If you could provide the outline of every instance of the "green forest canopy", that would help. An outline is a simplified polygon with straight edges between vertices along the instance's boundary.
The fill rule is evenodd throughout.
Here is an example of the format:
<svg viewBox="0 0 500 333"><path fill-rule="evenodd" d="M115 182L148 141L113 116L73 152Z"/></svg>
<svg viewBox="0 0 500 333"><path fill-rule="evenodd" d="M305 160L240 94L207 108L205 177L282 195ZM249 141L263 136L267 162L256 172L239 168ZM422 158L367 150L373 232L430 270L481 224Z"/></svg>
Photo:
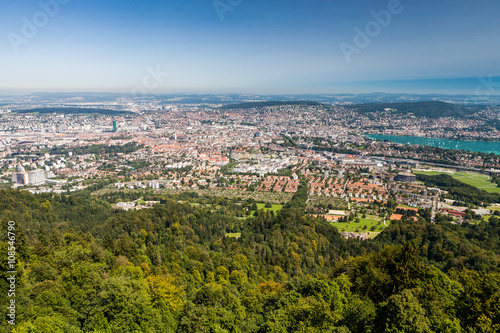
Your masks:
<svg viewBox="0 0 500 333"><path fill-rule="evenodd" d="M279 106L293 106L297 105L304 106L320 106L324 104L318 102L310 101L267 101L265 102L251 102L234 104L230 104L220 107L224 110L229 109L245 109L262 107Z"/></svg>
<svg viewBox="0 0 500 333"><path fill-rule="evenodd" d="M479 111L481 109L476 106L465 106L438 101L426 101L422 102L389 103L372 103L364 104L346 105L345 107L349 109L355 110L360 113L371 113L384 111L386 109L391 109L393 113L402 114L409 114L411 113L418 117L438 118L439 117L458 117L458 118L473 114Z"/></svg>
<svg viewBox="0 0 500 333"><path fill-rule="evenodd" d="M120 111L107 109L95 108L89 108L67 107L53 107L51 108L36 108L20 110L15 110L16 113L29 113L50 114L54 113L67 114L91 114L112 115L130 115L135 113L128 111Z"/></svg>
<svg viewBox="0 0 500 333"><path fill-rule="evenodd" d="M446 191L448 191L450 197L455 200L473 203L473 204L486 206L493 203L500 203L500 193L491 193L460 181L447 174L431 175L421 174L417 174L417 180L422 181L427 187L436 187Z"/></svg>
<svg viewBox="0 0 500 333"><path fill-rule="evenodd" d="M6 236L7 220L16 221L16 247L18 263L16 333L33 332L348 332L497 332L500 328L500 258L500 220L493 216L489 222L476 225L452 225L438 214L435 223L403 221L394 223L375 239L364 242L346 240L326 221L303 215L306 195L302 189L279 213L259 211L255 218L238 219L231 215L231 209L244 209L250 202L235 204L223 199L213 204L226 203L217 209L178 203L180 197L150 197L162 201L151 209L127 212L114 209L101 198L85 195L34 194L13 190L2 190L0 204L1 237L0 242L0 265L6 268L7 248ZM1 289L7 290L6 272L2 269ZM0 332L12 332L12 326L3 321ZM6 311L7 297L1 297L0 306ZM225 237L226 233L242 233L240 238Z"/></svg>

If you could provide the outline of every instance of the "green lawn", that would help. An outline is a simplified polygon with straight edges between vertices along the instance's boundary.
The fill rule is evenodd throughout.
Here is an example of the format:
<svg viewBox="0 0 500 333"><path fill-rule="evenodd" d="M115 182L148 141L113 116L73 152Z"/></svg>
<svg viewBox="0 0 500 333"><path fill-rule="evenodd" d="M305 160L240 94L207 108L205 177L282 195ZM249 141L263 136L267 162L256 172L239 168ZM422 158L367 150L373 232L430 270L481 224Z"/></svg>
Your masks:
<svg viewBox="0 0 500 333"><path fill-rule="evenodd" d="M491 179L489 176L475 173L468 174L466 173L454 173L453 177L465 183L476 187L484 190L491 193L500 193L500 188L496 186L496 184L489 181Z"/></svg>
<svg viewBox="0 0 500 333"><path fill-rule="evenodd" d="M231 238L239 238L241 237L241 233L228 233L224 236Z"/></svg>
<svg viewBox="0 0 500 333"><path fill-rule="evenodd" d="M188 204L192 206L199 206L208 207L212 207L212 205L210 204L205 204L195 203L189 202ZM219 205L216 205L217 210L218 208L223 207Z"/></svg>
<svg viewBox="0 0 500 333"><path fill-rule="evenodd" d="M483 221L488 222L489 222L489 218L490 219L492 215L483 215L482 218Z"/></svg>
<svg viewBox="0 0 500 333"><path fill-rule="evenodd" d="M263 209L266 211L273 211L275 214L283 208L283 205L277 204L272 204L272 206L271 208L267 208L265 207L265 203L257 203L257 210L259 210ZM253 217L255 212L255 210L251 210L250 212L250 216L248 217Z"/></svg>
<svg viewBox="0 0 500 333"><path fill-rule="evenodd" d="M265 204L263 203L257 203L257 206L258 210L264 209L264 210L268 211L272 211L277 212L283 208L283 205L276 204L272 204L272 208L265 208Z"/></svg>
<svg viewBox="0 0 500 333"><path fill-rule="evenodd" d="M435 171L415 171L414 174L423 174L432 176L436 175L445 174L451 175L451 173Z"/></svg>
<svg viewBox="0 0 500 333"><path fill-rule="evenodd" d="M445 174L449 175L458 180L462 182L475 187L479 189L482 189L490 193L500 193L500 187L497 187L496 184L489 181L491 179L489 176L476 173L470 173L456 172L452 173L444 172L432 171L427 172L415 172L416 174L437 175L441 174Z"/></svg>
<svg viewBox="0 0 500 333"><path fill-rule="evenodd" d="M386 228L381 217L369 215L367 215L367 218L360 218L360 222L358 223L354 221L350 223L348 222L332 222L331 224L337 228L341 232L357 232L361 233L364 232L371 233L376 232L380 232ZM377 229L375 231L371 231L370 228L375 225ZM367 229L363 229L365 225ZM380 221L380 225L378 224Z"/></svg>

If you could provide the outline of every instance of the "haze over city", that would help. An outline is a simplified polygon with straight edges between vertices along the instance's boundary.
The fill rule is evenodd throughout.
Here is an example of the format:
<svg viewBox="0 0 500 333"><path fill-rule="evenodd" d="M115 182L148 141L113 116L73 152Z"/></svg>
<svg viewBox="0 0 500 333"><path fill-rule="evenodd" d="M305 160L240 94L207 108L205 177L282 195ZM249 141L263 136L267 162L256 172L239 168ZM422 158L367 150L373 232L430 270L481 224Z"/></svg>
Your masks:
<svg viewBox="0 0 500 333"><path fill-rule="evenodd" d="M255 93L259 94L372 92L474 94L498 95L500 45L497 41L500 3L493 1L412 1L408 0L374 1L261 1L224 0L162 1L155 0L133 1L22 0L2 2L0 14L1 56L0 90L2 94L40 92L129 92L146 81L147 93ZM156 73L156 81L144 79L152 72Z"/></svg>

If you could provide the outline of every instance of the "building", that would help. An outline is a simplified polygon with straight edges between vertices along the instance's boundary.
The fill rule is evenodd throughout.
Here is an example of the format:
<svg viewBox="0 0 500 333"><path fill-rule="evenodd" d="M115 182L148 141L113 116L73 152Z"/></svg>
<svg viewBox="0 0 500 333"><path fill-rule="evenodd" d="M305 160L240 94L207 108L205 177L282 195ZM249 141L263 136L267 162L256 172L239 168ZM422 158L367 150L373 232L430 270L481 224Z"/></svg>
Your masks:
<svg viewBox="0 0 500 333"><path fill-rule="evenodd" d="M160 185L159 183L155 181L150 181L152 182L148 182L148 186L152 188L153 189L159 189Z"/></svg>
<svg viewBox="0 0 500 333"><path fill-rule="evenodd" d="M27 174L26 172L22 173L23 172L17 172L12 175L12 182L15 184L19 184L23 185L26 184L27 180Z"/></svg>
<svg viewBox="0 0 500 333"><path fill-rule="evenodd" d="M412 174L400 173L402 174L399 174L394 177L394 181L405 182L412 183L416 182L416 175Z"/></svg>
<svg viewBox="0 0 500 333"><path fill-rule="evenodd" d="M18 184L23 185L27 184L28 181L27 174L23 166L21 165L20 164L17 168L17 173L14 173L12 176L12 180L14 184Z"/></svg>
<svg viewBox="0 0 500 333"><path fill-rule="evenodd" d="M41 185L45 183L46 178L46 174L45 170L41 169L37 169L37 170L30 171L27 173L28 179L28 183L25 185Z"/></svg>
<svg viewBox="0 0 500 333"><path fill-rule="evenodd" d="M23 166L18 166L18 172L13 174L12 179L15 184L22 185L40 185L44 184L50 171L47 171L43 169L38 169L26 172Z"/></svg>
<svg viewBox="0 0 500 333"><path fill-rule="evenodd" d="M443 209L442 211L449 214L450 215L457 217L462 218L466 216L466 213L461 211L447 209Z"/></svg>

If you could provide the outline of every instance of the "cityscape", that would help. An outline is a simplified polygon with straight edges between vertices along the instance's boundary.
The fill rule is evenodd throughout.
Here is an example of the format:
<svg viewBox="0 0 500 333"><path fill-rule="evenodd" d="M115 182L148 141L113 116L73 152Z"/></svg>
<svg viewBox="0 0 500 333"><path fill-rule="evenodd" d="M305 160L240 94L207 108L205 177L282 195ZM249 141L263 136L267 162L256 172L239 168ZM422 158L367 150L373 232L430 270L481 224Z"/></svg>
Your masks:
<svg viewBox="0 0 500 333"><path fill-rule="evenodd" d="M453 218L454 223L464 223L465 211L471 210L475 216L491 216L495 210L496 198L489 202L469 202L461 206L452 206L456 199L446 191L417 181L417 174L436 173L483 179L486 191L499 194L495 182L500 173L500 152L468 151L395 143L370 138L370 134L455 139L467 141L478 140L495 143L500 137L500 109L494 105L471 108L470 115L424 116L403 110L399 113L374 103L374 112L362 112L353 105L324 104L316 102L256 102L207 106L202 104L168 104L159 99L124 105L112 103L113 110L90 106L19 109L19 105L7 105L2 115L0 126L3 186L39 193L68 193L85 190L108 181L97 193L136 192L172 193L193 192L201 196L210 196L249 199L283 205L296 193L301 180L306 181L308 189L308 211L323 212L314 216L337 222L340 217L362 214L373 204L384 205L390 197L399 205L420 209L431 209L433 218L439 213ZM357 232L344 232L345 237L374 238L394 218L401 219L402 215L374 212L370 230L356 228ZM407 102L409 108L421 105L427 110L443 106L437 102ZM328 210L342 213L338 215L328 214ZM135 111L117 111L127 107ZM455 105L442 103L456 110ZM345 226L342 231L353 229Z"/></svg>
<svg viewBox="0 0 500 333"><path fill-rule="evenodd" d="M367 333L384 332L419 333L500 333L500 88L498 3L488 0L472 2L391 0L350 2L279 0L273 2L232 0L178 2L174 1L44 0L3 2L0 16L2 55L0 99L0 333Z"/></svg>

